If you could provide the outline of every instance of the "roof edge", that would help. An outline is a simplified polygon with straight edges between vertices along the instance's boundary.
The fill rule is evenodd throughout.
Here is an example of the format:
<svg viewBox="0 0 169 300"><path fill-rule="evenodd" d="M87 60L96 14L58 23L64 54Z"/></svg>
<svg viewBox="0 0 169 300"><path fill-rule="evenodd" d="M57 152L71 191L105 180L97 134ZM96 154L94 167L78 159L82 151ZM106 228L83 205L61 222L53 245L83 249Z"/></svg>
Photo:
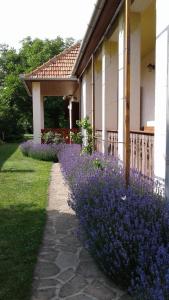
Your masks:
<svg viewBox="0 0 169 300"><path fill-rule="evenodd" d="M53 77L45 78L41 77L43 78L39 77L35 78L26 77L25 74L20 74L19 77L22 81L51 81L49 80L54 81L78 81L78 78L76 76L64 77L57 77L59 78Z"/></svg>

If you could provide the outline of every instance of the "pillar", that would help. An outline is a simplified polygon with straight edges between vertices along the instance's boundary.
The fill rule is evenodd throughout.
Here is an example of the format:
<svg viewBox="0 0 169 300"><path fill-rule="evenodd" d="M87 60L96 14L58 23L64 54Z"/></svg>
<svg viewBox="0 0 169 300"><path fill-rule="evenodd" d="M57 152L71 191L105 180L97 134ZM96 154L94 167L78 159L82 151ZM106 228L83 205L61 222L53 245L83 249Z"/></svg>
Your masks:
<svg viewBox="0 0 169 300"><path fill-rule="evenodd" d="M107 138L106 121L106 107L107 93L107 81L108 81L106 69L107 62L108 56L106 53L106 42L104 42L102 48L102 152L103 154L107 153Z"/></svg>
<svg viewBox="0 0 169 300"><path fill-rule="evenodd" d="M131 42L130 50L131 48L130 61L130 126L131 130L136 130L136 131L140 130L140 88L141 84L140 84L141 62L141 37L140 22L141 22L139 13L131 13L131 39L130 44Z"/></svg>
<svg viewBox="0 0 169 300"><path fill-rule="evenodd" d="M43 96L41 96L40 86L40 82L33 82L32 85L32 90L33 108L33 139L35 143L41 143L41 129L45 128L44 127L44 111Z"/></svg>
<svg viewBox="0 0 169 300"><path fill-rule="evenodd" d="M118 81L118 71L117 73L118 67L118 46L117 41L115 41L109 40L106 47L106 52L108 56L108 58L106 62L106 70L107 74L106 87L107 92L106 99L106 130L117 130L117 101Z"/></svg>
<svg viewBox="0 0 169 300"><path fill-rule="evenodd" d="M125 76L124 69L124 51L125 53L124 44L124 16L122 13L119 19L119 26L118 45L118 155L120 160L124 162L125 156L125 151L124 153L125 147L125 102L124 83L124 74Z"/></svg>
<svg viewBox="0 0 169 300"><path fill-rule="evenodd" d="M164 0L156 0L156 57L155 68L156 72L155 79L155 136L154 159L154 171L156 178L165 182L165 195L169 201L169 70L169 31L168 27L169 23L168 15L169 7L169 2Z"/></svg>
<svg viewBox="0 0 169 300"><path fill-rule="evenodd" d="M72 99L70 99L69 102L69 107L68 105L69 113L69 126L71 130L72 128Z"/></svg>
<svg viewBox="0 0 169 300"><path fill-rule="evenodd" d="M87 116L87 80L85 74L82 80L82 92L81 107L81 115L82 119L86 118ZM83 128L82 133L84 137L84 141L83 142L86 147L87 143L86 130L85 131Z"/></svg>

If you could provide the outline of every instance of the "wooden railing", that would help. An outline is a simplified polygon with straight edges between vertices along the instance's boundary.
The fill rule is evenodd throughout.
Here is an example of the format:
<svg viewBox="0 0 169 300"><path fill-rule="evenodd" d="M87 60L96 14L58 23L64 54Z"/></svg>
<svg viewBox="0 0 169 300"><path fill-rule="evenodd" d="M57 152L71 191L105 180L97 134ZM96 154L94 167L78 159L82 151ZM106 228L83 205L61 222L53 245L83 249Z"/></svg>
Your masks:
<svg viewBox="0 0 169 300"><path fill-rule="evenodd" d="M95 147L96 151L101 152L102 152L102 130L96 130L95 133Z"/></svg>
<svg viewBox="0 0 169 300"><path fill-rule="evenodd" d="M112 155L116 157L118 157L118 132L116 131L107 131L107 135L108 147L108 154Z"/></svg>
<svg viewBox="0 0 169 300"><path fill-rule="evenodd" d="M130 162L131 168L134 168L141 172L144 175L152 178L154 173L154 133L152 132L140 131L131 131L130 134L130 145L131 153ZM113 156L118 157L118 132L116 131L107 131L107 139L108 153L111 155L115 155ZM96 139L95 143L96 147L96 150L101 152L102 148L102 131L100 130L96 130Z"/></svg>
<svg viewBox="0 0 169 300"><path fill-rule="evenodd" d="M107 131L107 138L105 142L107 143L108 153L108 154L112 155L116 157L118 156L118 132L116 131ZM100 152L102 151L102 130L96 130L95 136L95 140L96 150Z"/></svg>
<svg viewBox="0 0 169 300"><path fill-rule="evenodd" d="M149 177L153 177L154 173L154 134L153 132L135 131L131 131L130 136L131 157L130 158L131 163L131 167L136 169L139 171L143 174Z"/></svg>

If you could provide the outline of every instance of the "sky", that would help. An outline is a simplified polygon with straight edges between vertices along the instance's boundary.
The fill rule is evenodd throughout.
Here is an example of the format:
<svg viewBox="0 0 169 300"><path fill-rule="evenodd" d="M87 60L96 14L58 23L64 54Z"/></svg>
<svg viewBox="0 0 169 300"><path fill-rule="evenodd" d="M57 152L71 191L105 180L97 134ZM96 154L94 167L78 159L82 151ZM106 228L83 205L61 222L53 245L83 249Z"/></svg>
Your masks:
<svg viewBox="0 0 169 300"><path fill-rule="evenodd" d="M1 1L0 34L0 44L6 44L18 50L21 46L20 40L21 41L29 35L33 38L50 39L55 39L58 35L63 38L72 37L78 40L83 38L92 14L96 0L27 0L29 1L21 0L5 0Z"/></svg>

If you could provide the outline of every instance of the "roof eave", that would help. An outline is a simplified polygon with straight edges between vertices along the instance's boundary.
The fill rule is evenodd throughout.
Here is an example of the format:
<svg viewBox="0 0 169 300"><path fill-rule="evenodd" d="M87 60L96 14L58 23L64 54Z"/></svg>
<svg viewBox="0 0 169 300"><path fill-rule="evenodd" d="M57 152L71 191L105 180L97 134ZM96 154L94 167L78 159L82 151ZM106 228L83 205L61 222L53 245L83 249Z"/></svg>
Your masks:
<svg viewBox="0 0 169 300"><path fill-rule="evenodd" d="M26 75L22 74L20 76L21 80L28 81L78 81L77 77L76 76L64 77L45 77L47 78L41 77L33 78L25 76Z"/></svg>
<svg viewBox="0 0 169 300"><path fill-rule="evenodd" d="M26 90L28 95L31 97L32 97L32 95L27 85L23 76L23 74L20 74L19 77L21 79Z"/></svg>

